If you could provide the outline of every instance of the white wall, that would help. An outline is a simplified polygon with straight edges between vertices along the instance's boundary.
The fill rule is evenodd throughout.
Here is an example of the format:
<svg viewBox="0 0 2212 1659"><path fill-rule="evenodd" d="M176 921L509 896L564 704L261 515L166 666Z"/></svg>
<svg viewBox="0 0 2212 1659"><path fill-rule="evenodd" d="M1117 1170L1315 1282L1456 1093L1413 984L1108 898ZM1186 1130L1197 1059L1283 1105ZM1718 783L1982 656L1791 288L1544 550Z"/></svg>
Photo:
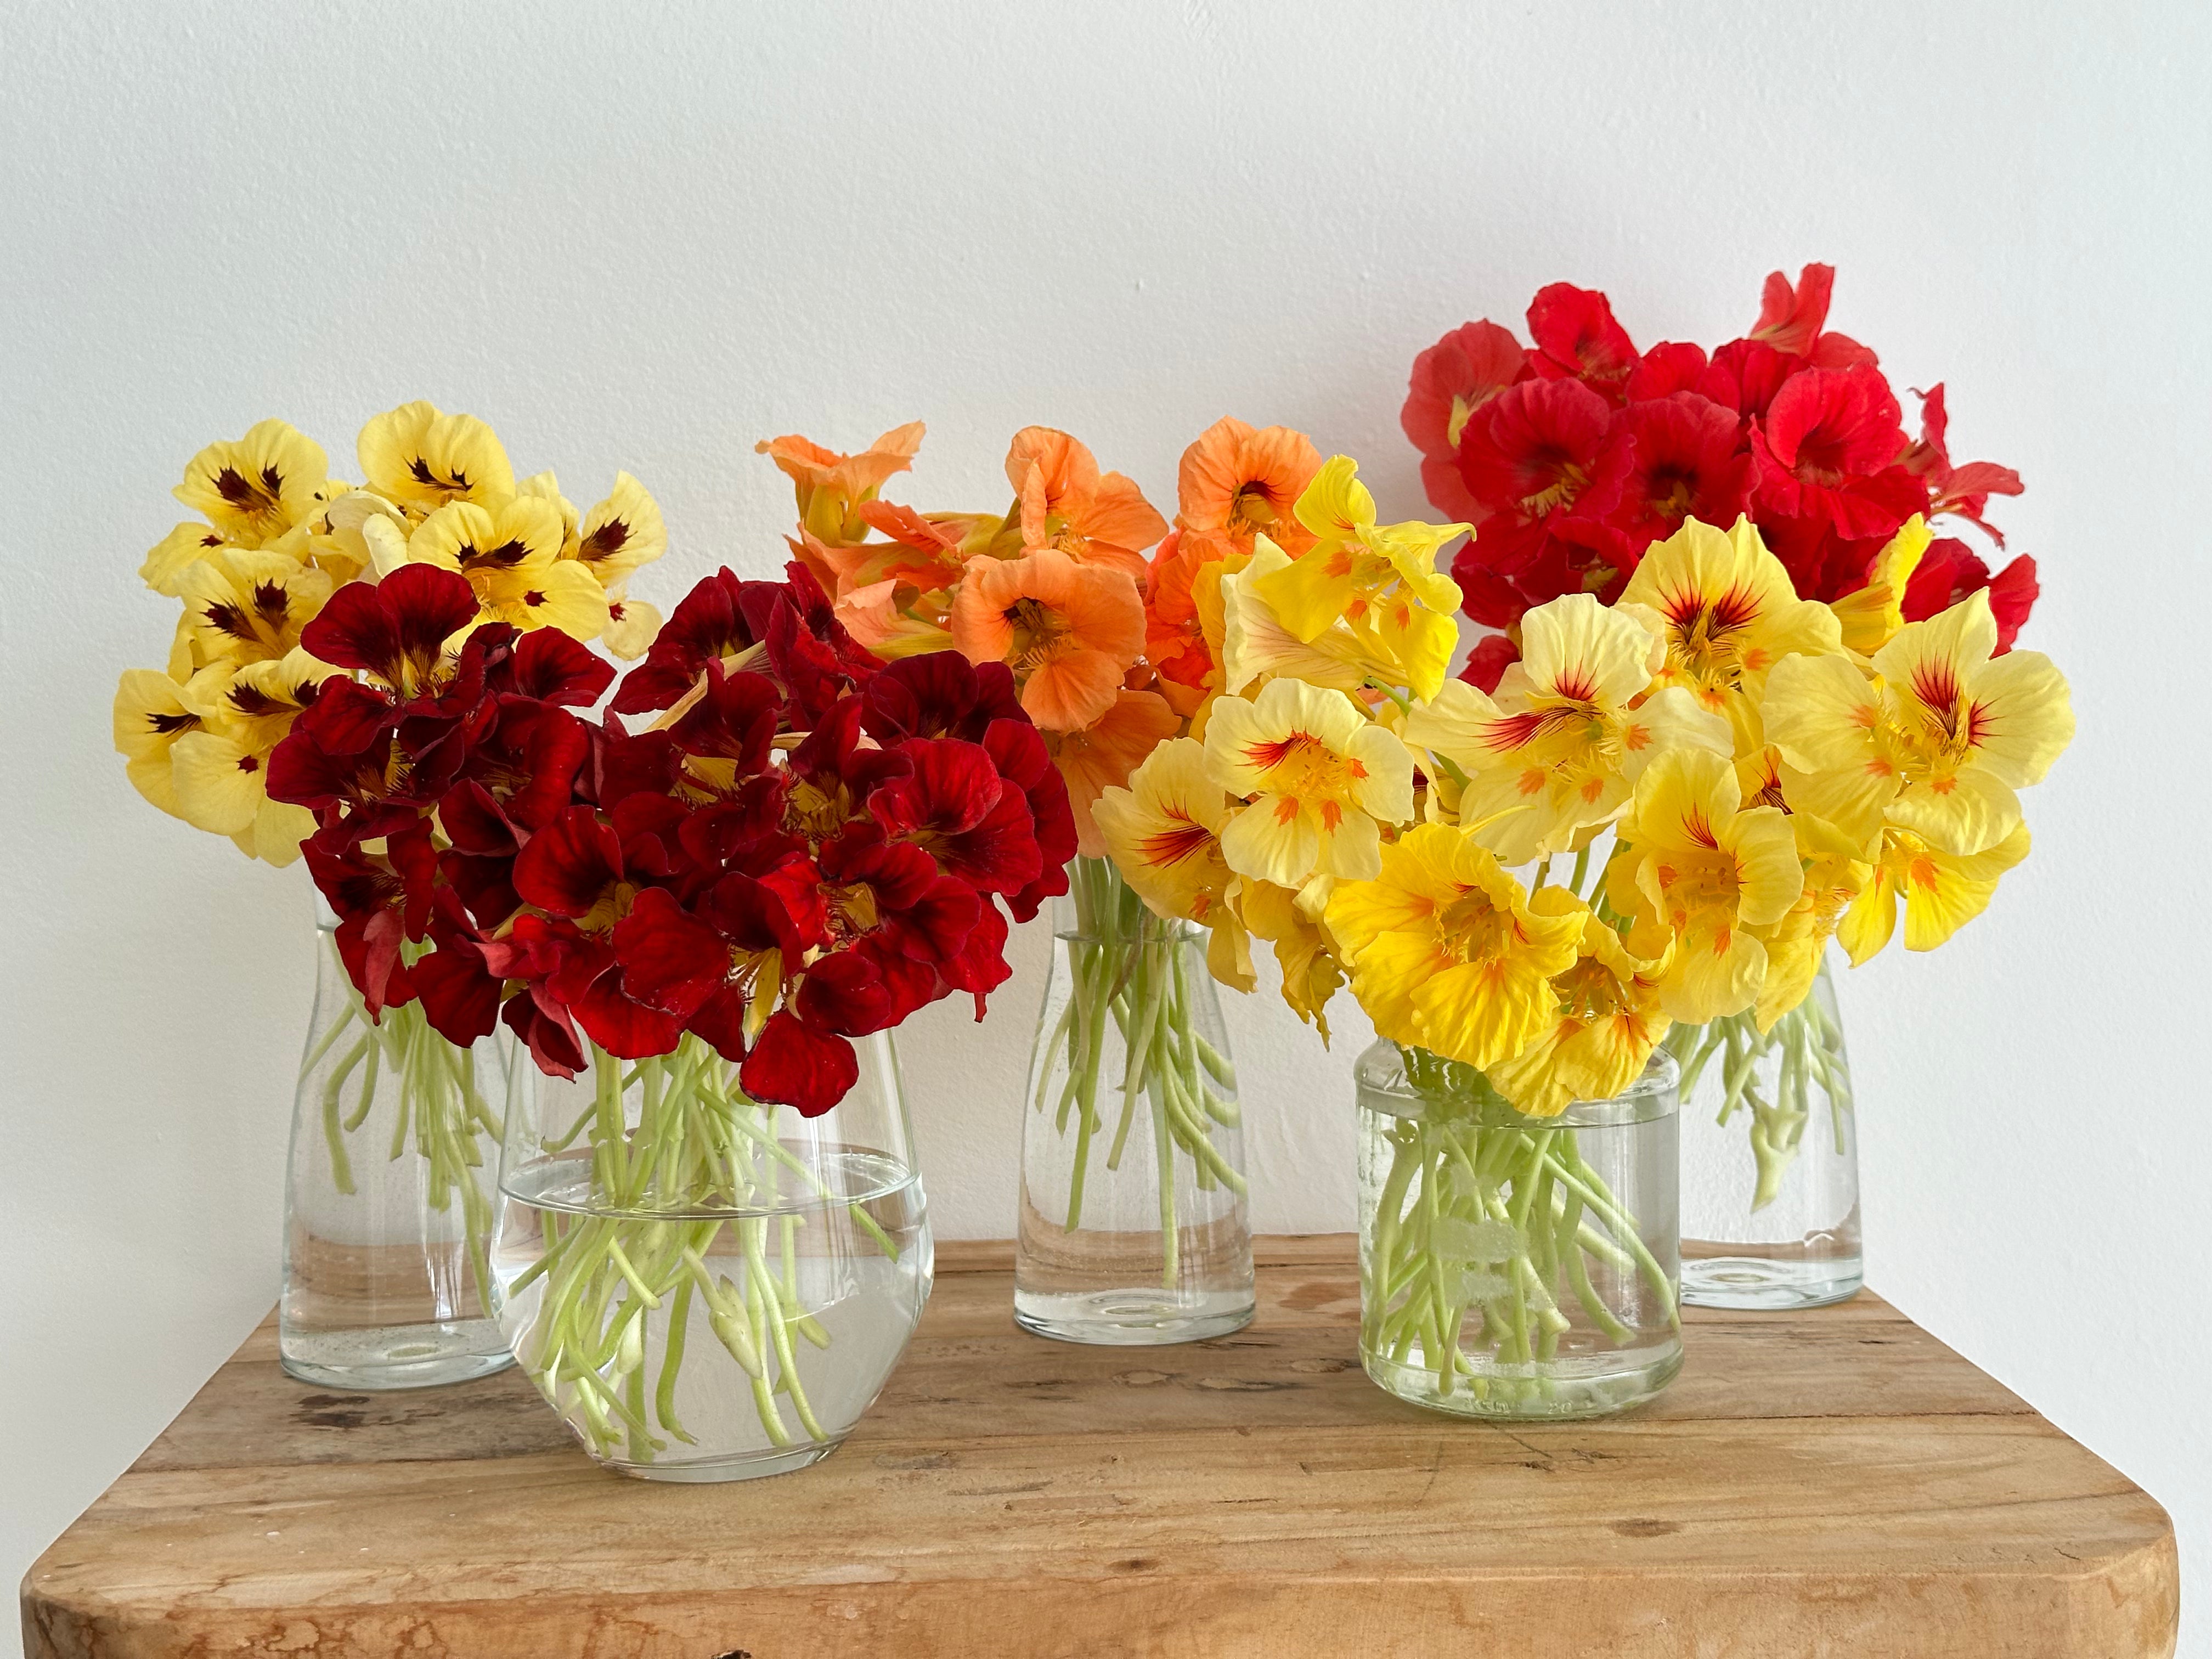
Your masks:
<svg viewBox="0 0 2212 1659"><path fill-rule="evenodd" d="M1764 273L1820 258L1840 267L1835 325L1875 345L1899 386L1949 382L1958 453L2017 465L2031 488L2001 520L2041 562L2045 595L2029 637L2072 675L2081 737L2030 807L2038 847L1989 915L1936 957L1886 957L1844 988L1863 1086L1870 1273L1881 1291L2156 1493L2179 1522L2192 1600L2212 1595L2212 1316L2204 1289L2212 1120L2204 1110L2202 820L2207 810L2203 515L2212 471L2208 14L2192 5L1326 4L1323 0L1183 0L1182 4L369 8L55 3L0 9L0 714L7 792L0 1035L0 1578L9 1581L151 1437L272 1300L288 1092L309 997L305 889L142 805L108 750L107 705L119 667L161 661L172 611L136 584L140 555L177 517L165 493L197 447L274 412L318 434L342 465L364 416L414 396L493 419L523 469L556 465L574 495L630 468L663 502L675 550L641 586L665 601L719 562L770 573L789 496L751 441L793 429L845 447L918 415L933 428L908 499L992 507L1006 437L1030 421L1070 427L1168 504L1180 447L1221 413L1294 425L1361 458L1389 512L1423 508L1396 414L1412 353L1470 315L1510 319L1546 280L1606 287L1637 338L1723 339L1751 323ZM1009 1230L1018 1091L1043 951L1035 933L980 1038L946 1005L906 1040L940 1222L969 1236ZM1359 1019L1327 1058L1264 996L1231 1009L1253 1094L1260 1227L1347 1227L1352 1192L1346 1077Z"/></svg>

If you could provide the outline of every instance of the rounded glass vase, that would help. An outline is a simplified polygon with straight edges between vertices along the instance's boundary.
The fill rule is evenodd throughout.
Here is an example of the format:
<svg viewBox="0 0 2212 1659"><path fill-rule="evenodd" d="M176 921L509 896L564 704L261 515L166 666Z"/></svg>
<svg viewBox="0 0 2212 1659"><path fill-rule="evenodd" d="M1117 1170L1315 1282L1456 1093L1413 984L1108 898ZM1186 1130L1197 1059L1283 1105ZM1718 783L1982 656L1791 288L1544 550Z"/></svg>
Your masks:
<svg viewBox="0 0 2212 1659"><path fill-rule="evenodd" d="M288 1170L278 1351L283 1369L301 1381L349 1393L416 1388L462 1381L505 1369L513 1357L489 1310L488 1260L506 1073L504 1046L492 1037L458 1048L429 1026L419 1002L385 1009L373 1019L349 977L336 945L337 917L317 896L317 990L295 1096Z"/></svg>
<svg viewBox="0 0 2212 1659"><path fill-rule="evenodd" d="M1079 858L1071 867L1071 892L1055 901L1054 949L1027 1084L1015 1269L1015 1318L1024 1329L1057 1340L1100 1345L1153 1346L1201 1340L1235 1332L1252 1319L1255 1296L1237 1080L1214 982L1206 963L1206 930L1152 913L1108 860Z"/></svg>
<svg viewBox="0 0 2212 1659"><path fill-rule="evenodd" d="M1554 1118L1527 1117L1505 1103L1478 1070L1419 1049L1379 1040L1356 1061L1360 1206L1361 1360L1368 1377L1388 1392L1416 1406L1464 1417L1531 1419L1588 1418L1624 1411L1656 1396L1679 1371L1682 1357L1677 1289L1675 1062L1659 1050L1638 1081L1611 1100L1573 1103Z"/></svg>
<svg viewBox="0 0 2212 1659"><path fill-rule="evenodd" d="M594 1462L625 1475L672 1481L726 1481L798 1470L832 1453L877 1397L914 1333L932 1287L933 1246L896 1056L888 1033L858 1041L859 1079L842 1101L818 1116L749 1099L732 1065L694 1035L667 1056L623 1060L594 1047L576 1079L547 1078L518 1060L507 1121L492 1262L495 1310L521 1365Z"/></svg>
<svg viewBox="0 0 2212 1659"><path fill-rule="evenodd" d="M1759 1311L1813 1307L1846 1300L1863 1284L1856 1133L1847 1052L1828 960L1824 957L1807 998L1762 1034L1750 1012L1670 1032L1666 1044L1680 1063L1683 1110L1683 1301L1692 1305Z"/></svg>

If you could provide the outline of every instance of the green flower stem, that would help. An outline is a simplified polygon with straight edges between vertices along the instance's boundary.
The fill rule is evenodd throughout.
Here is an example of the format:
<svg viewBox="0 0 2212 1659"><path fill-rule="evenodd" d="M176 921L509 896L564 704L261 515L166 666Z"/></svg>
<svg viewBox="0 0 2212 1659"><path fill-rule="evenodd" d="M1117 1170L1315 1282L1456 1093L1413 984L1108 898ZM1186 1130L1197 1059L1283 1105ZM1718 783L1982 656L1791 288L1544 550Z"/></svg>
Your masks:
<svg viewBox="0 0 2212 1659"><path fill-rule="evenodd" d="M1698 1026L1675 1026L1665 1041L1681 1065L1680 1097L1687 1106L1712 1057L1723 1054L1722 1097L1715 1121L1724 1127L1740 1111L1748 1111L1747 1139L1754 1157L1757 1177L1748 1209L1754 1213L1776 1200L1801 1148L1803 1132L1814 1112L1814 1091L1825 1096L1831 1138L1838 1156L1844 1153L1852 1097L1841 1025L1822 1007L1818 995L1810 994L1762 1034L1749 1010ZM1759 1084L1759 1071L1770 1062L1774 1079L1771 1100Z"/></svg>

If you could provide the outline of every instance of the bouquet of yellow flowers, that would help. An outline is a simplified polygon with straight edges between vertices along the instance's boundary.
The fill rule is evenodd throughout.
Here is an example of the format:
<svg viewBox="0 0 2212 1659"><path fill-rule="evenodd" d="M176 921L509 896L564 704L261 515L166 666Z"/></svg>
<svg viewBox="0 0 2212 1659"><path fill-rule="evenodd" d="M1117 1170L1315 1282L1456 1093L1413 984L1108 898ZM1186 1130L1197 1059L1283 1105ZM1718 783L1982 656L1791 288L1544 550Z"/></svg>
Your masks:
<svg viewBox="0 0 2212 1659"><path fill-rule="evenodd" d="M1999 656L1988 599L1979 592L1923 623L1903 623L1896 573L1924 530L1910 525L1866 589L1832 605L1802 599L1747 520L1726 530L1691 520L1650 549L1614 605L1574 592L1526 612L1520 651L1492 695L1443 675L1459 593L1431 562L1459 526L1377 526L1372 501L1340 457L1297 503L1299 520L1328 527L1295 558L1263 536L1242 569L1220 571L1222 693L1189 738L1162 744L1097 811L1128 882L1161 914L1207 919L1229 981L1249 988L1249 938L1273 944L1290 1005L1318 1024L1331 993L1346 981L1383 1042L1359 1066L1371 1132L1363 1154L1364 1360L1384 1387L1443 1409L1524 1415L1613 1410L1657 1390L1677 1366L1670 1121L1661 1158L1652 1126L1671 1115L1676 1064L1661 1049L1672 1025L1744 1014L1767 1028L1804 1000L1832 933L1861 961L1882 947L1904 904L1908 948L1929 949L1980 911L2028 844L2015 791L2040 779L2072 732L2064 681L2035 653ZM1644 1153L1613 1163L1586 1149L1613 1132Z"/></svg>

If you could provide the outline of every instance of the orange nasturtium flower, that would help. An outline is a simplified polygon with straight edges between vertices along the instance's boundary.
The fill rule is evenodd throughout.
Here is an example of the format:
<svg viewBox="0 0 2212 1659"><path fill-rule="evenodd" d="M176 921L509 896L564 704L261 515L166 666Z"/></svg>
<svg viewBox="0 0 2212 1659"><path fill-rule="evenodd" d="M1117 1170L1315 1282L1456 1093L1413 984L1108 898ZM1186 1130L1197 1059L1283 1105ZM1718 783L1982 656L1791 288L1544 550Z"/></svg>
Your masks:
<svg viewBox="0 0 2212 1659"><path fill-rule="evenodd" d="M1079 853L1091 857L1106 856L1106 842L1094 819L1094 810L1103 790L1125 785L1134 770L1158 745L1178 732L1182 721L1165 700L1152 691L1120 690L1103 714L1093 724L1079 730L1045 732L1045 738L1066 784L1077 829Z"/></svg>
<svg viewBox="0 0 2212 1659"><path fill-rule="evenodd" d="M979 554L969 560L950 617L954 646L972 662L1004 661L1014 671L1023 706L1037 726L1048 731L1075 732L1094 725L1112 708L1124 676L1145 649L1145 618L1135 581L1118 568L1078 563L1064 552L1046 547L1011 561Z"/></svg>
<svg viewBox="0 0 2212 1659"><path fill-rule="evenodd" d="M879 435L863 453L850 454L830 451L797 434L757 442L755 453L767 454L794 483L801 521L805 530L832 545L854 544L865 538L866 526L857 510L862 503L873 500L884 482L898 472L908 471L924 436L924 423L913 421Z"/></svg>
<svg viewBox="0 0 2212 1659"><path fill-rule="evenodd" d="M1054 548L1079 563L1102 565L1122 570L1133 582L1143 583L1147 573L1143 553L1167 534L1168 523L1145 499L1136 483L1119 472L1101 473L1091 451L1064 431L1032 426L1016 434L1006 458L1006 473L1016 490L1020 543L1023 549Z"/></svg>
<svg viewBox="0 0 2212 1659"><path fill-rule="evenodd" d="M1264 532L1294 558L1313 544L1315 534L1295 517L1296 504L1322 467L1323 459L1306 434L1279 426L1257 429L1231 416L1213 424L1185 450L1179 466L1177 525L1195 569L1201 563L1234 553L1251 553L1256 536Z"/></svg>

